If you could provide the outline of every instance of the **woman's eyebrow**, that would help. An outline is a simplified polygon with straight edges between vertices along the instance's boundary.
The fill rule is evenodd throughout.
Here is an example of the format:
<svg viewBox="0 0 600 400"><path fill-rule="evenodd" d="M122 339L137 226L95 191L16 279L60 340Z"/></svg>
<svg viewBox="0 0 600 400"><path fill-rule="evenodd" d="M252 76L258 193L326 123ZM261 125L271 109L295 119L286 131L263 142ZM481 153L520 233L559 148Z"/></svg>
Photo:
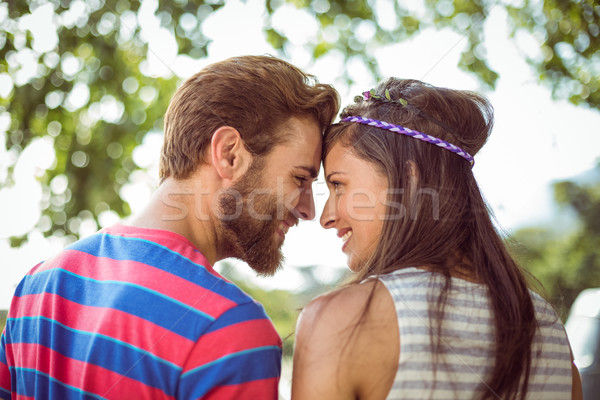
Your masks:
<svg viewBox="0 0 600 400"><path fill-rule="evenodd" d="M346 173L339 171L334 171L330 173L326 176L326 181L329 182L331 181L331 177L334 175L338 174L342 174L342 175Z"/></svg>

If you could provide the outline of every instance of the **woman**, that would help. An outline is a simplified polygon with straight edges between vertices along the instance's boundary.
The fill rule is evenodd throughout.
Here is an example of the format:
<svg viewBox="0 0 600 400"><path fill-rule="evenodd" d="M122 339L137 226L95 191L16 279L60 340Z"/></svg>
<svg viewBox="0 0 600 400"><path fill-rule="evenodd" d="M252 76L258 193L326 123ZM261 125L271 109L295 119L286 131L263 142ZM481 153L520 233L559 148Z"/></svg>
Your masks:
<svg viewBox="0 0 600 400"><path fill-rule="evenodd" d="M495 229L472 172L473 157L485 143L493 125L493 109L486 99L474 93L434 87L419 81L391 78L344 109L341 122L329 128L324 138L324 168L330 195L320 222L326 229L336 228L355 278L338 291L314 299L302 312L297 328L292 391L292 399L400 399L447 398L467 399L580 398L580 384L563 326L549 304L529 289L525 273L512 258Z"/></svg>

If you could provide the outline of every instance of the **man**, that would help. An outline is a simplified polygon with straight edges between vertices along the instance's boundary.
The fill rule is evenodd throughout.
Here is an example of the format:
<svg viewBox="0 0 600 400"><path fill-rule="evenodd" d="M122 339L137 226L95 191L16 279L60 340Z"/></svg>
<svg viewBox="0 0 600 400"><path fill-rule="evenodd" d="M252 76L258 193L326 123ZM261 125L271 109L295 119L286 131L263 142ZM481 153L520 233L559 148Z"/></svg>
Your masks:
<svg viewBox="0 0 600 400"><path fill-rule="evenodd" d="M165 138L160 161L161 184L145 209L125 225L117 224L66 248L55 257L33 268L16 289L0 348L0 398L14 397L67 399L78 398L139 399L276 399L281 359L281 341L261 306L211 268L215 262L229 256L242 259L261 275L272 275L282 263L281 247L287 230L301 219L313 219L315 211L310 187L319 170L322 131L333 119L338 109L338 94L331 86L319 84L290 64L272 57L247 56L234 58L209 66L185 82L174 96L165 117Z"/></svg>

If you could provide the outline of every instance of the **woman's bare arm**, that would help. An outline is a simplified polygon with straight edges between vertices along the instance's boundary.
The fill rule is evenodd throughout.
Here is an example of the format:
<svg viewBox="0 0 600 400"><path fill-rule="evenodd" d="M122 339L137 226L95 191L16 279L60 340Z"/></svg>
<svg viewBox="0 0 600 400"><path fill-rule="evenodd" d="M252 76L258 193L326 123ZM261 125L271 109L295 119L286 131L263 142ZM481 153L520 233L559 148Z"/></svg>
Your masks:
<svg viewBox="0 0 600 400"><path fill-rule="evenodd" d="M399 356L399 342L397 322L394 304L386 288L381 283L372 282L354 286L315 299L304 309L298 321L296 333L292 387L292 400L317 399L384 399L390 390L396 373ZM364 306L375 288L370 307L362 319Z"/></svg>

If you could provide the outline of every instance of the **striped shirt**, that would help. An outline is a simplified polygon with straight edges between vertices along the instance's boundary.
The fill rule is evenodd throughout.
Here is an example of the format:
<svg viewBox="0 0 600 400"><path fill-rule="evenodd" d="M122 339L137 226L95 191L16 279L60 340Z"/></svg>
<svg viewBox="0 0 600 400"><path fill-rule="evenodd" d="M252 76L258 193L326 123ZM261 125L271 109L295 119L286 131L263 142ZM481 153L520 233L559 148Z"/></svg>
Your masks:
<svg viewBox="0 0 600 400"><path fill-rule="evenodd" d="M200 252L186 238L171 232L129 227L118 224L69 246L55 257L34 267L19 284L14 295L0 346L0 399L141 399L276 399L281 366L281 340L261 305L215 271Z"/></svg>
<svg viewBox="0 0 600 400"><path fill-rule="evenodd" d="M388 399L465 399L479 397L490 377L494 361L495 327L486 286L452 278L442 322L440 349L436 358L432 346L438 342L435 329L437 320L432 324L429 317L437 315L437 299L445 279L440 275L414 268L407 268L385 275L380 278L390 293L394 301L398 318L400 338L400 356L398 370ZM550 305L537 294L531 293L540 328L533 345L533 358L527 398L536 399L571 399L572 374L570 348L563 325Z"/></svg>

